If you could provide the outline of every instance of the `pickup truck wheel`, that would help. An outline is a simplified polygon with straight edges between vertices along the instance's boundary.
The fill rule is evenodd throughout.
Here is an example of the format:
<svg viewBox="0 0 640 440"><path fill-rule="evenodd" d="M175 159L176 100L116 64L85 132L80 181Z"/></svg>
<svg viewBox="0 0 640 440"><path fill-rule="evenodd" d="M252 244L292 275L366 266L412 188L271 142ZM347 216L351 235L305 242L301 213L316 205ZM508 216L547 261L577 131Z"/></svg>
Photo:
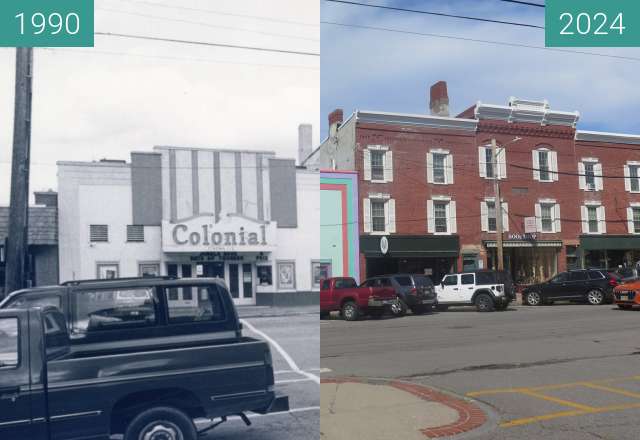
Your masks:
<svg viewBox="0 0 640 440"><path fill-rule="evenodd" d="M142 412L131 421L127 428L124 436L124 440L197 440L197 432L192 419L183 412L177 409L170 407L155 407Z"/></svg>
<svg viewBox="0 0 640 440"><path fill-rule="evenodd" d="M495 305L492 297L485 293L479 293L475 299L475 303L477 311L482 312L489 312L494 311Z"/></svg>
<svg viewBox="0 0 640 440"><path fill-rule="evenodd" d="M407 311L407 306L405 302L399 297L397 297L395 301L391 304L390 308L391 312L394 317L401 317L405 315Z"/></svg>
<svg viewBox="0 0 640 440"><path fill-rule="evenodd" d="M342 316L344 320L349 321L355 321L359 318L360 312L358 307L356 303L351 301L348 301L343 304L341 311Z"/></svg>

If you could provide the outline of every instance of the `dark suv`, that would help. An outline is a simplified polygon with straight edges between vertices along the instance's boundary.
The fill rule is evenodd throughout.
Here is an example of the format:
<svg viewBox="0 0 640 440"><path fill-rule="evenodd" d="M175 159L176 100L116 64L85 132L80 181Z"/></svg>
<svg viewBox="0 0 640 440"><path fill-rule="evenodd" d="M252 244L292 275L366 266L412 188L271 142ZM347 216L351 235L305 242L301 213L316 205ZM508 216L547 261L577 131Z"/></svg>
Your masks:
<svg viewBox="0 0 640 440"><path fill-rule="evenodd" d="M599 305L612 300L612 296L613 288L618 285L618 279L607 272L603 270L589 269L583 269L579 270L573 270L559 273L547 281L542 283L536 284L526 287L523 291L523 302L528 305L552 304L555 300L568 301L585 301L593 305Z"/></svg>
<svg viewBox="0 0 640 440"><path fill-rule="evenodd" d="M398 298L397 304L392 305L391 310L395 316L401 316L405 314L408 308L415 314L421 314L431 311L433 307L437 304L437 299L433 283L428 276L419 274L394 274L377 276L365 280L362 284L363 287L390 287L394 289Z"/></svg>

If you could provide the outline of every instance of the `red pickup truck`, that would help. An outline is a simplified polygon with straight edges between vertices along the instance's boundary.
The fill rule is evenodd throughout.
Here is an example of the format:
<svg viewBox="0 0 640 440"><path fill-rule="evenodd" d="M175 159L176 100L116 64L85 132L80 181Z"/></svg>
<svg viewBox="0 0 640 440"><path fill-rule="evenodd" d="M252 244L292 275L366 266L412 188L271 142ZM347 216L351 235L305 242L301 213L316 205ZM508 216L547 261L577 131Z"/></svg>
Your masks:
<svg viewBox="0 0 640 440"><path fill-rule="evenodd" d="M385 309L394 304L397 299L394 289L383 287L359 287L354 279L349 277L326 278L321 282L320 303L321 318L326 318L333 311L340 311L342 318L348 321L354 321L363 315L369 315L375 317L380 317L384 313Z"/></svg>

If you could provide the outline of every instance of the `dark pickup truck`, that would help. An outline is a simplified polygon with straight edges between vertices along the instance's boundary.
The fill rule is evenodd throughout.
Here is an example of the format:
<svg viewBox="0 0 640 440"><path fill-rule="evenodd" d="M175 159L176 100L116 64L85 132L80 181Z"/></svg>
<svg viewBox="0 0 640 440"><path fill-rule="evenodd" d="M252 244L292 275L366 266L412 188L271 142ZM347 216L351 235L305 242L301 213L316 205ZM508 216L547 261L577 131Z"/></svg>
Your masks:
<svg viewBox="0 0 640 440"><path fill-rule="evenodd" d="M263 413L288 410L288 397L275 395L273 365L269 345L265 342L242 336L240 323L228 292L209 280L189 280L188 284L194 288L193 297L207 304L215 291L220 304L207 309L198 319L209 320L210 314L237 330L218 339L209 337L214 331L176 340L161 338L140 339L135 345L127 338L90 349L85 345L71 345L67 325L68 319L55 306L0 310L0 439L22 440L41 439L54 440L107 439L114 434L124 435L124 440L195 440L199 434L216 426L232 415L238 415L248 424L247 411ZM183 337L189 333L189 309L183 306L182 311L173 315L181 318L174 329L169 325L170 313L158 321L175 331L181 327ZM212 422L198 431L194 422L195 418L208 418ZM100 310L98 322L102 322L106 314L111 322L111 314ZM131 310L132 316L140 316L141 310ZM115 316L127 322L120 310ZM165 315L167 308L158 308Z"/></svg>

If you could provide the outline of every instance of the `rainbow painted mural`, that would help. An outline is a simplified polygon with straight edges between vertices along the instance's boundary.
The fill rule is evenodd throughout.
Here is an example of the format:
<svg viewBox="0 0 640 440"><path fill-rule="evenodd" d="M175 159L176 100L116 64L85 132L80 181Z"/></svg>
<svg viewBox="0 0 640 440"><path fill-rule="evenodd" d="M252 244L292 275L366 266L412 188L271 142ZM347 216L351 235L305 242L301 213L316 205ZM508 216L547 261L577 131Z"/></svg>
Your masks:
<svg viewBox="0 0 640 440"><path fill-rule="evenodd" d="M359 258L358 209L358 185L357 171L321 171L321 259L332 262L332 276L350 276L360 281Z"/></svg>

